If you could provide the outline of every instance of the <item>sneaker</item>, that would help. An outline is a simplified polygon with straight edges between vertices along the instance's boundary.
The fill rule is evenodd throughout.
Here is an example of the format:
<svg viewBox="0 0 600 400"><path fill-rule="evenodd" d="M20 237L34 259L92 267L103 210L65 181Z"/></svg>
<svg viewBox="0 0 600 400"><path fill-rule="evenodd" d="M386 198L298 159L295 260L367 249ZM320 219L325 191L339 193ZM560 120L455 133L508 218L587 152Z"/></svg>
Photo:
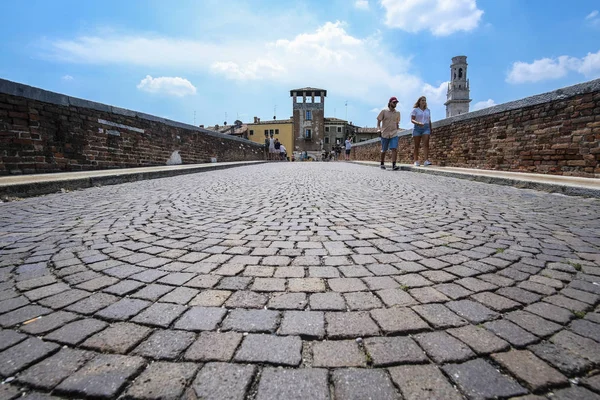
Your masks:
<svg viewBox="0 0 600 400"><path fill-rule="evenodd" d="M396 165L397 166L393 166L392 169L394 171L400 170L400 167Z"/></svg>
<svg viewBox="0 0 600 400"><path fill-rule="evenodd" d="M386 170L386 169L385 165L380 165L380 167L382 170Z"/></svg>
<svg viewBox="0 0 600 400"><path fill-rule="evenodd" d="M425 166L429 166L433 164L429 161L427 160L426 160L423 165Z"/></svg>
<svg viewBox="0 0 600 400"><path fill-rule="evenodd" d="M420 165L418 161L416 162L414 162L414 166L417 167L421 166Z"/></svg>

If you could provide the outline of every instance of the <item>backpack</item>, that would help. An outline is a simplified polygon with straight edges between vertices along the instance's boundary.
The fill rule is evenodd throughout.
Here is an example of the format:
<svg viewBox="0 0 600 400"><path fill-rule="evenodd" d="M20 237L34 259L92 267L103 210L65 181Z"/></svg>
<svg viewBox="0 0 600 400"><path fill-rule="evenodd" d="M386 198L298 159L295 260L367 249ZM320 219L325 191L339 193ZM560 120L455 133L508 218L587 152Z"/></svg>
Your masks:
<svg viewBox="0 0 600 400"><path fill-rule="evenodd" d="M275 149L280 149L280 144L281 146L280 142L275 142L274 147L275 145Z"/></svg>

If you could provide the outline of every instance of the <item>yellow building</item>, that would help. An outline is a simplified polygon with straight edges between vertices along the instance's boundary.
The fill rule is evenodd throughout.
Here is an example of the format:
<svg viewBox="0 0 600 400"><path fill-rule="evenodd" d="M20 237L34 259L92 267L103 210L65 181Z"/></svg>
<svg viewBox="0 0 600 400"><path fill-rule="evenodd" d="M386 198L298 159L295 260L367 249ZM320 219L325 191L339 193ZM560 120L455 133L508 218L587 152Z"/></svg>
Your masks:
<svg viewBox="0 0 600 400"><path fill-rule="evenodd" d="M273 134L273 138L277 138L285 147L289 158L295 150L294 148L293 127L292 119L278 120L262 121L258 118L255 117L253 123L247 123L248 135L248 139L256 143L264 144L266 134L267 135Z"/></svg>

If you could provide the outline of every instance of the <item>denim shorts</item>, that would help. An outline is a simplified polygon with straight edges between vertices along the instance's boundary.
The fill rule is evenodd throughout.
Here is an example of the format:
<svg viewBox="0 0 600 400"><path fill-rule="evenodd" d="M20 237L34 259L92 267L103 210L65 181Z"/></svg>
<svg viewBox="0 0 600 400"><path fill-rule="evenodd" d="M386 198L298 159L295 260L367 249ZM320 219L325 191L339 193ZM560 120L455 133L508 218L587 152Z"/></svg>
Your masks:
<svg viewBox="0 0 600 400"><path fill-rule="evenodd" d="M390 138L381 138L382 151L384 152L388 150L388 148L394 150L392 149L397 149L398 145L399 138L400 137L397 136Z"/></svg>
<svg viewBox="0 0 600 400"><path fill-rule="evenodd" d="M419 137L423 135L430 135L430 128L428 124L425 126L418 126L416 125L414 126L412 136L415 137Z"/></svg>

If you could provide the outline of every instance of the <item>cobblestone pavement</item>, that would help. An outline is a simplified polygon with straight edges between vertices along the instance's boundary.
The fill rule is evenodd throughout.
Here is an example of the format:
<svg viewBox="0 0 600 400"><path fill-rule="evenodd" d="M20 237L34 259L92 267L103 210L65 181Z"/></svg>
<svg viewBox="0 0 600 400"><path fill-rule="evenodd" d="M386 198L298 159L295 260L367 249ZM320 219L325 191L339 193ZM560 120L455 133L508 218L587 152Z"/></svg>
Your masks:
<svg viewBox="0 0 600 400"><path fill-rule="evenodd" d="M557 399L600 399L600 332L600 201L406 172L395 172L345 163L275 163L90 189L0 204L0 398L42 399L66 397L165 399L472 399L550 396Z"/></svg>

